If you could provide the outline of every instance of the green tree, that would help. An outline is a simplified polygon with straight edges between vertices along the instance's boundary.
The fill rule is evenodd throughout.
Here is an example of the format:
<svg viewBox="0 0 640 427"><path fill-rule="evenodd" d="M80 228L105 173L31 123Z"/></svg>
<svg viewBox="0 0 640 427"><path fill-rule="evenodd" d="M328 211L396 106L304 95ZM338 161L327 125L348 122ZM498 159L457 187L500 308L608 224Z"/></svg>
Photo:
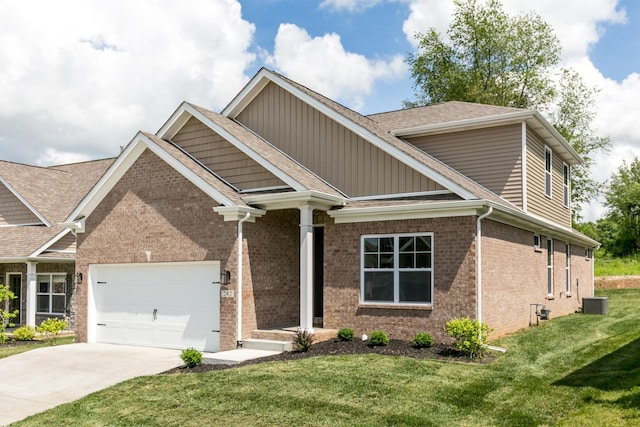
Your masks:
<svg viewBox="0 0 640 427"><path fill-rule="evenodd" d="M588 87L575 71L558 69L561 50L559 42L551 27L533 12L516 16L506 14L499 0L483 2L476 0L455 0L454 16L445 37L432 28L425 33L415 35L419 42L418 52L407 56L414 82L415 100L403 102L405 108L452 101L462 101L538 110L542 112L581 156L585 163L572 169L572 203L576 220L581 207L598 193L599 185L590 177L589 170L595 154L608 148L610 139L596 136L592 125L596 90Z"/></svg>
<svg viewBox="0 0 640 427"><path fill-rule="evenodd" d="M617 227L612 255L617 256L626 256L640 252L640 160L636 157L629 165L625 160L617 172L613 174L605 194L605 205L609 208L608 217L616 223Z"/></svg>

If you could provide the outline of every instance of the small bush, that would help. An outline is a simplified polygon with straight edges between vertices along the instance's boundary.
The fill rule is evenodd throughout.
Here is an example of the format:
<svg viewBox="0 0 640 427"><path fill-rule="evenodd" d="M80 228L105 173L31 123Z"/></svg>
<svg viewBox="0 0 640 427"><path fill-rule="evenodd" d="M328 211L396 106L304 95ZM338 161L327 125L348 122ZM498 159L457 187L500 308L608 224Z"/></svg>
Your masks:
<svg viewBox="0 0 640 427"><path fill-rule="evenodd" d="M294 335L293 341L296 346L297 352L306 352L310 350L313 343L315 339L315 335L308 331L303 329L299 329L295 336Z"/></svg>
<svg viewBox="0 0 640 427"><path fill-rule="evenodd" d="M67 321L62 319L54 318L49 318L43 321L36 328L37 333L42 334L46 340L55 345L56 336L66 329L67 325Z"/></svg>
<svg viewBox="0 0 640 427"><path fill-rule="evenodd" d="M423 332L418 332L414 337L412 342L414 347L419 348L427 348L432 346L433 344L433 338L429 333Z"/></svg>
<svg viewBox="0 0 640 427"><path fill-rule="evenodd" d="M468 317L466 318L455 318L447 322L445 329L450 336L455 339L455 346L466 355L470 357L483 357L487 347L486 341L491 330L485 323L480 324L477 320L472 320Z"/></svg>
<svg viewBox="0 0 640 427"><path fill-rule="evenodd" d="M355 333L353 329L349 328L343 328L338 331L337 336L340 341L351 341L354 339Z"/></svg>
<svg viewBox="0 0 640 427"><path fill-rule="evenodd" d="M30 326L22 326L14 331L13 334L14 338L19 341L31 341L35 338L36 334L36 331L34 327Z"/></svg>
<svg viewBox="0 0 640 427"><path fill-rule="evenodd" d="M182 350L181 354L181 358L185 364L189 368L193 368L201 364L203 357L201 352L196 349L191 347L186 349Z"/></svg>
<svg viewBox="0 0 640 427"><path fill-rule="evenodd" d="M370 340L370 344L373 346L385 346L388 344L389 340L387 335L385 332L378 330L371 332Z"/></svg>

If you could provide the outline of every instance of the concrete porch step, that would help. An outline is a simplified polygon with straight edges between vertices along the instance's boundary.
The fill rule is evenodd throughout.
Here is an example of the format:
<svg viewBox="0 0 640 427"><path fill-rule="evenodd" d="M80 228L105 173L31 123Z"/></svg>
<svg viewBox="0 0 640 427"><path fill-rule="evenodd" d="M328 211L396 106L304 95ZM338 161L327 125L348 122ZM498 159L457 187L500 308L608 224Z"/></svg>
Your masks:
<svg viewBox="0 0 640 427"><path fill-rule="evenodd" d="M252 339L268 340L292 342L298 329L297 327L287 327L283 328L253 330L251 335ZM323 342L337 337L337 330L330 329L316 328L313 333L315 337L314 342Z"/></svg>
<svg viewBox="0 0 640 427"><path fill-rule="evenodd" d="M282 352L293 351L293 344L292 340L282 340L260 339L252 338L243 340L242 345L242 349L261 350Z"/></svg>

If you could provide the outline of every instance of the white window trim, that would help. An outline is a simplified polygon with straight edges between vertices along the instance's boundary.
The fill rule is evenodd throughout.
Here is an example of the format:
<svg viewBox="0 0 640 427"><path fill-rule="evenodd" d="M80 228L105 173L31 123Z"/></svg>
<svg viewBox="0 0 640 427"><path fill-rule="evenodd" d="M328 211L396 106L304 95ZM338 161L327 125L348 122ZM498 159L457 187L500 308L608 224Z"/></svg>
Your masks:
<svg viewBox="0 0 640 427"><path fill-rule="evenodd" d="M571 198L570 189L571 179L570 166L564 162L563 163L563 206L569 209L571 202Z"/></svg>
<svg viewBox="0 0 640 427"><path fill-rule="evenodd" d="M539 234L535 234L533 235L534 239L534 249L536 252L540 252L542 251L541 246L541 237ZM536 243L536 239L537 237L537 241Z"/></svg>
<svg viewBox="0 0 640 427"><path fill-rule="evenodd" d="M545 175L544 188L545 196L552 199L553 189L552 173L553 169L553 155L552 151L549 147L545 145L545 152L543 161L544 165L544 171ZM550 170L547 170L546 163L546 156L549 152L549 160L550 158L549 164ZM549 187L549 191L547 194L547 179L549 182L548 189Z"/></svg>
<svg viewBox="0 0 640 427"><path fill-rule="evenodd" d="M421 233L374 234L368 235L362 235L360 241L360 257L361 261L360 268L360 304L364 306L408 307L410 306L433 307L434 299L434 232L423 232ZM404 271L408 270L419 271L426 271L430 272L431 278L431 286L430 288L431 302L418 302L414 301L408 302L399 302L399 274L401 270L398 265L399 261L397 240L401 237L417 237L419 236L429 236L431 240L431 263L430 261L431 268L401 269ZM365 255L364 251L366 238L388 238L390 237L394 238L394 269L387 268L383 269L366 269L366 271L393 271L394 281L394 302L380 301L369 301L364 299L365 291Z"/></svg>
<svg viewBox="0 0 640 427"><path fill-rule="evenodd" d="M66 288L67 284L67 273L59 272L50 273L44 272L38 272L36 277L43 276L49 276L49 292L39 292L39 283L36 283L36 298L40 296L49 296L49 311L38 311L37 308L38 306L36 301L36 314L39 314L55 316L60 316L64 315L64 312L60 313L52 311L53 301L53 296L57 296L64 295L65 309L67 304ZM65 293L54 293L52 285L53 285L53 277L57 275L65 276Z"/></svg>
<svg viewBox="0 0 640 427"><path fill-rule="evenodd" d="M553 258L554 256L553 239L547 237L547 287L548 297L553 297L554 293Z"/></svg>
<svg viewBox="0 0 640 427"><path fill-rule="evenodd" d="M566 265L565 270L566 274L565 283L565 292L567 296L571 296L571 245L566 242L565 247Z"/></svg>
<svg viewBox="0 0 640 427"><path fill-rule="evenodd" d="M588 248L584 248L585 254L585 260L590 260L592 257L592 250Z"/></svg>

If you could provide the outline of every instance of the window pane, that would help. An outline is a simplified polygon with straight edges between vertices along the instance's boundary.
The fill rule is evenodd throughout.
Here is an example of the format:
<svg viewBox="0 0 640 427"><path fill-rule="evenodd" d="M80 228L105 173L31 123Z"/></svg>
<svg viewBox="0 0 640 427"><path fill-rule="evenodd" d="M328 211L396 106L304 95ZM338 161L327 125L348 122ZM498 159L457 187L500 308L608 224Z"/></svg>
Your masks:
<svg viewBox="0 0 640 427"><path fill-rule="evenodd" d="M400 302L412 302L431 303L431 276L430 272L400 272L399 279Z"/></svg>
<svg viewBox="0 0 640 427"><path fill-rule="evenodd" d="M40 279L39 277L38 284L38 293L48 293L49 291L49 281L48 275L46 279Z"/></svg>
<svg viewBox="0 0 640 427"><path fill-rule="evenodd" d="M59 281L59 279L57 277L56 280L53 284L52 288L53 288L52 292L54 293L58 293L62 294L65 293L65 281Z"/></svg>
<svg viewBox="0 0 640 427"><path fill-rule="evenodd" d="M418 238L417 236L416 249L418 251L430 251L431 249L431 237L429 236L419 236Z"/></svg>
<svg viewBox="0 0 640 427"><path fill-rule="evenodd" d="M393 302L394 298L393 287L393 272L365 272L364 297L364 301L376 301Z"/></svg>
<svg viewBox="0 0 640 427"><path fill-rule="evenodd" d="M417 253L416 256L416 268L431 268L431 253Z"/></svg>
<svg viewBox="0 0 640 427"><path fill-rule="evenodd" d="M364 248L365 252L378 252L378 239L376 238L365 238L364 241Z"/></svg>
<svg viewBox="0 0 640 427"><path fill-rule="evenodd" d="M389 254L380 253L380 263L379 268L394 268L394 258L393 253Z"/></svg>
<svg viewBox="0 0 640 427"><path fill-rule="evenodd" d="M381 238L379 239L379 243L380 247L379 248L380 252L393 252L394 250L394 239L391 237L387 238Z"/></svg>
<svg viewBox="0 0 640 427"><path fill-rule="evenodd" d="M400 237L399 240L399 252L411 252L415 250L415 238L413 237Z"/></svg>
<svg viewBox="0 0 640 427"><path fill-rule="evenodd" d="M401 253L399 256L399 268L413 268L415 267L414 258L414 253Z"/></svg>
<svg viewBox="0 0 640 427"><path fill-rule="evenodd" d="M59 313L64 314L65 310L65 296L63 295L54 295L52 300L53 304L52 311L54 313Z"/></svg>
<svg viewBox="0 0 640 427"><path fill-rule="evenodd" d="M367 268L378 268L378 255L376 254L366 254L364 258L364 267Z"/></svg>
<svg viewBox="0 0 640 427"><path fill-rule="evenodd" d="M40 312L49 312L49 296L47 295L38 295L37 298L37 311Z"/></svg>

